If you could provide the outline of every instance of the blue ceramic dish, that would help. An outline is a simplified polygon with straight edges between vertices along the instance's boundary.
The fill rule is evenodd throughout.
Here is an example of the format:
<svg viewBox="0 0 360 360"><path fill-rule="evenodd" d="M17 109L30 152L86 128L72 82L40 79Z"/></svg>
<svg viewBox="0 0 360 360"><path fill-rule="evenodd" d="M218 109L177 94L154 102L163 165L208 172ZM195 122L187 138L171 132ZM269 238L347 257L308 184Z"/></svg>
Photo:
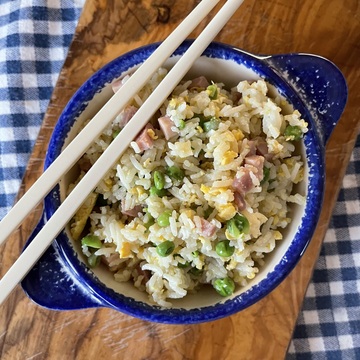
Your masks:
<svg viewBox="0 0 360 360"><path fill-rule="evenodd" d="M25 278L22 283L23 288L29 297L43 307L58 310L71 310L95 307L108 307L145 320L166 323L196 323L214 320L233 314L255 303L271 292L291 271L300 259L313 235L320 213L324 189L324 155L326 143L344 109L347 97L347 87L343 76L336 66L324 58L306 54L290 54L271 56L256 56L224 44L212 43L193 67L189 76L204 75L215 81L220 81L231 86L243 79L252 80L263 78L273 85L302 115L309 124L309 130L305 137L302 151L307 163L306 179L304 191L307 195L305 207L294 211L292 224L281 244L268 259L268 263L257 276L255 281L228 299L216 297L213 292L190 296L190 300L177 303L170 309L164 309L150 304L142 293L137 295L135 289L123 289L108 283L104 274L90 271L86 266L79 251L69 238L68 232L64 230L57 238ZM46 156L45 169L58 156L71 133L78 129L82 118L92 116L106 100L110 96L109 85L111 81L138 66L155 50L158 44L153 44L135 50L116 59L97 72L77 91L64 110L54 130ZM29 241L31 241L44 224L58 208L62 197L64 184L58 185L45 199L43 216ZM185 41L166 64L171 67L175 60L185 52L191 42Z"/></svg>

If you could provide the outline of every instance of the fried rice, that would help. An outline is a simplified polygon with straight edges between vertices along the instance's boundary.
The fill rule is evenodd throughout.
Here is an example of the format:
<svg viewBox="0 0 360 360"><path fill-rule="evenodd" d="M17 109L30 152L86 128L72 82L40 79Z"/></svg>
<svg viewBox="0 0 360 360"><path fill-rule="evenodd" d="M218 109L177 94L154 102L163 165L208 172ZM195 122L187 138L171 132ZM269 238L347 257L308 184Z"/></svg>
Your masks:
<svg viewBox="0 0 360 360"><path fill-rule="evenodd" d="M288 106L282 97L269 95L269 85L263 80L251 82L241 80L235 88L227 89L222 83L213 83L202 77L181 82L147 125L138 135L79 210L70 223L70 231L75 241L81 241L83 253L90 267L106 266L118 282L131 281L139 290L147 292L152 303L165 307L172 307L171 299L182 298L204 286L212 286L221 296L229 296L256 276L266 261L267 254L271 253L282 239L284 230L291 221L291 207L305 204L305 194L299 193L296 185L304 180L304 162L297 147L307 130L307 125L297 110L284 111ZM78 163L80 179L118 134L166 74L166 70L161 68L87 151ZM115 92L125 81L123 77L112 84Z"/></svg>

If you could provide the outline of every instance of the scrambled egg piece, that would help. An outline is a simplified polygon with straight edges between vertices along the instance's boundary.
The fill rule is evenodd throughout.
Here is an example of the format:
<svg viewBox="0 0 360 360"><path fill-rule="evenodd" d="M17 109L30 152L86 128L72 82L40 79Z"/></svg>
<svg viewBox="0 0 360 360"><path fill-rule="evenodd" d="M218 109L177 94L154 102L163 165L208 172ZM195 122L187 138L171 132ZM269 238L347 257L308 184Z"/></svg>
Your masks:
<svg viewBox="0 0 360 360"><path fill-rule="evenodd" d="M225 187L210 187L202 184L200 189L204 194L206 199L209 203L209 205L215 208L218 212L217 217L221 221L226 221L234 217L237 211L234 205L230 202L220 203L215 197L226 193L229 189Z"/></svg>
<svg viewBox="0 0 360 360"><path fill-rule="evenodd" d="M211 187L206 186L203 184L201 184L200 189L204 194L208 194L210 191Z"/></svg>
<svg viewBox="0 0 360 360"><path fill-rule="evenodd" d="M229 145L230 150L231 150L237 153L238 151L238 145L237 140L233 132L229 131L225 131L222 135L221 137L221 141L223 142L227 142Z"/></svg>
<svg viewBox="0 0 360 360"><path fill-rule="evenodd" d="M193 155L193 152L191 147L191 143L188 139L188 141L182 142L176 142L173 144L170 143L168 144L172 151L173 150L180 158L184 158L189 157Z"/></svg>
<svg viewBox="0 0 360 360"><path fill-rule="evenodd" d="M238 153L230 150L225 152L223 157L221 161L221 165L226 165L230 163L237 157Z"/></svg>
<svg viewBox="0 0 360 360"><path fill-rule="evenodd" d="M225 187L210 187L203 184L201 184L200 189L205 195L209 195L205 198L209 201L217 199L211 199L211 197L214 197L226 192L229 189Z"/></svg>
<svg viewBox="0 0 360 360"><path fill-rule="evenodd" d="M237 141L243 140L245 136L244 136L243 132L239 129L236 129L232 130L232 132L234 136Z"/></svg>
<svg viewBox="0 0 360 360"><path fill-rule="evenodd" d="M190 219L196 214L194 210L190 209L185 209L181 210L181 213L183 213Z"/></svg>
<svg viewBox="0 0 360 360"><path fill-rule="evenodd" d="M146 193L143 187L139 185L136 186L130 189L130 193L134 195L138 195L139 197L144 194Z"/></svg>
<svg viewBox="0 0 360 360"><path fill-rule="evenodd" d="M203 133L204 131L201 126L197 126L196 129L197 129L199 133Z"/></svg>
<svg viewBox="0 0 360 360"><path fill-rule="evenodd" d="M70 231L72 236L74 240L78 240L80 237L85 227L87 221L96 203L98 195L97 193L91 193L75 214L73 218L73 223L71 224Z"/></svg>
<svg viewBox="0 0 360 360"><path fill-rule="evenodd" d="M172 98L169 102L168 106L174 109L175 109L178 103L176 98Z"/></svg>
<svg viewBox="0 0 360 360"><path fill-rule="evenodd" d="M158 139L158 137L155 133L153 129L148 129L147 132L151 139L152 138L154 140Z"/></svg>
<svg viewBox="0 0 360 360"><path fill-rule="evenodd" d="M128 242L123 242L121 247L119 251L120 257L121 258L126 258L130 257L131 253L131 244Z"/></svg>
<svg viewBox="0 0 360 360"><path fill-rule="evenodd" d="M225 221L229 220L235 216L237 212L237 211L233 204L229 203L225 205L220 205L216 207L216 209L218 212L217 216L221 219L219 220Z"/></svg>

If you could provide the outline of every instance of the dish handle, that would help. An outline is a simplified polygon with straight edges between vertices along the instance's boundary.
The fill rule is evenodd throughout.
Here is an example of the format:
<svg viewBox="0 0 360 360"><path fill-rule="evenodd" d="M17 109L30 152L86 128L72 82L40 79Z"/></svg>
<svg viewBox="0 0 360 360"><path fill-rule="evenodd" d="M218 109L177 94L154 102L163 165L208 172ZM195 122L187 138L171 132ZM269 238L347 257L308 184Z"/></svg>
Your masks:
<svg viewBox="0 0 360 360"><path fill-rule="evenodd" d="M90 293L73 275L69 266L65 267L61 257L58 252L56 242L54 242L46 251L22 281L21 285L27 296L39 305L52 310L74 310L90 308L103 307L107 306ZM25 247L30 243L45 224L44 213L39 222L33 231L25 246Z"/></svg>
<svg viewBox="0 0 360 360"><path fill-rule="evenodd" d="M308 108L317 125L320 137L325 146L332 132L340 118L346 105L348 92L345 78L337 66L330 61L322 57L310 54L295 53L270 56L264 59L273 69L276 73L292 86L301 99Z"/></svg>

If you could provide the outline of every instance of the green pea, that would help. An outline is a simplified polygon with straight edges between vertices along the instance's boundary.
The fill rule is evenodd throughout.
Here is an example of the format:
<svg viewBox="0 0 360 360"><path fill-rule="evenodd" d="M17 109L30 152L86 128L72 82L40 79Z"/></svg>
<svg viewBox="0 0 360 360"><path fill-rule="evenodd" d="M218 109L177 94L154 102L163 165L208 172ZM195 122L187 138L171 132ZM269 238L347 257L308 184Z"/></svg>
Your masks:
<svg viewBox="0 0 360 360"><path fill-rule="evenodd" d="M228 220L226 226L229 233L229 234L235 238L238 238L242 233L246 234L249 233L250 227L249 221L247 219L244 215L240 214L236 214L232 219Z"/></svg>
<svg viewBox="0 0 360 360"><path fill-rule="evenodd" d="M180 119L179 122L178 128L181 130L183 130L185 128L185 124L186 125L184 120Z"/></svg>
<svg viewBox="0 0 360 360"><path fill-rule="evenodd" d="M90 234L82 238L81 243L84 246L90 247L96 249L98 249L102 247L102 243L99 237L95 235Z"/></svg>
<svg viewBox="0 0 360 360"><path fill-rule="evenodd" d="M297 141L301 139L303 135L303 133L300 127L298 126L294 126L288 125L285 129L284 133L285 137L290 139L291 140Z"/></svg>
<svg viewBox="0 0 360 360"><path fill-rule="evenodd" d="M207 132L211 130L217 130L219 126L220 122L220 120L214 117L210 119L210 121L205 122L202 127L205 132Z"/></svg>
<svg viewBox="0 0 360 360"><path fill-rule="evenodd" d="M159 256L160 255L162 257L166 257L168 256L174 251L175 247L174 243L171 241L167 240L157 245L156 250Z"/></svg>
<svg viewBox="0 0 360 360"><path fill-rule="evenodd" d="M161 227L165 227L170 225L170 222L171 212L169 209L158 216L157 220L156 220L159 226Z"/></svg>
<svg viewBox="0 0 360 360"><path fill-rule="evenodd" d="M153 225L155 222L154 218L149 214L148 213L148 218L147 222L144 222L144 226L148 229L149 229L149 227Z"/></svg>
<svg viewBox="0 0 360 360"><path fill-rule="evenodd" d="M113 139L115 139L119 134L121 130L114 130L112 134Z"/></svg>
<svg viewBox="0 0 360 360"><path fill-rule="evenodd" d="M156 189L161 190L164 188L165 184L165 179L164 175L161 171L155 170L153 176L154 184L156 188Z"/></svg>
<svg viewBox="0 0 360 360"><path fill-rule="evenodd" d="M218 94L218 89L216 85L214 84L207 86L207 92L209 96L210 99L213 100L217 98Z"/></svg>
<svg viewBox="0 0 360 360"><path fill-rule="evenodd" d="M91 268L93 268L97 267L100 263L100 257L94 254L91 254L88 258L87 260L88 264Z"/></svg>
<svg viewBox="0 0 360 360"><path fill-rule="evenodd" d="M215 249L217 254L222 257L228 257L234 254L235 248L234 246L230 246L230 241L228 240L224 240L219 242L218 242Z"/></svg>
<svg viewBox="0 0 360 360"><path fill-rule="evenodd" d="M262 185L269 180L270 173L270 169L269 168L264 166L263 169L263 177L260 183L260 185Z"/></svg>
<svg viewBox="0 0 360 360"><path fill-rule="evenodd" d="M150 195L155 195L159 197L163 197L164 196L168 194L166 193L168 193L166 189L162 189L160 190L155 187L156 186L151 186L153 187L150 187Z"/></svg>
<svg viewBox="0 0 360 360"><path fill-rule="evenodd" d="M180 181L182 181L184 177L184 171L178 167L176 166L171 166L166 168L166 174L171 178Z"/></svg>
<svg viewBox="0 0 360 360"><path fill-rule="evenodd" d="M196 258L200 255L200 253L197 249L196 251L193 251L192 254L193 257Z"/></svg>
<svg viewBox="0 0 360 360"><path fill-rule="evenodd" d="M235 284L233 280L231 278L227 277L226 278L220 279L216 279L213 284L214 289L222 296L224 297L232 295L235 289Z"/></svg>

